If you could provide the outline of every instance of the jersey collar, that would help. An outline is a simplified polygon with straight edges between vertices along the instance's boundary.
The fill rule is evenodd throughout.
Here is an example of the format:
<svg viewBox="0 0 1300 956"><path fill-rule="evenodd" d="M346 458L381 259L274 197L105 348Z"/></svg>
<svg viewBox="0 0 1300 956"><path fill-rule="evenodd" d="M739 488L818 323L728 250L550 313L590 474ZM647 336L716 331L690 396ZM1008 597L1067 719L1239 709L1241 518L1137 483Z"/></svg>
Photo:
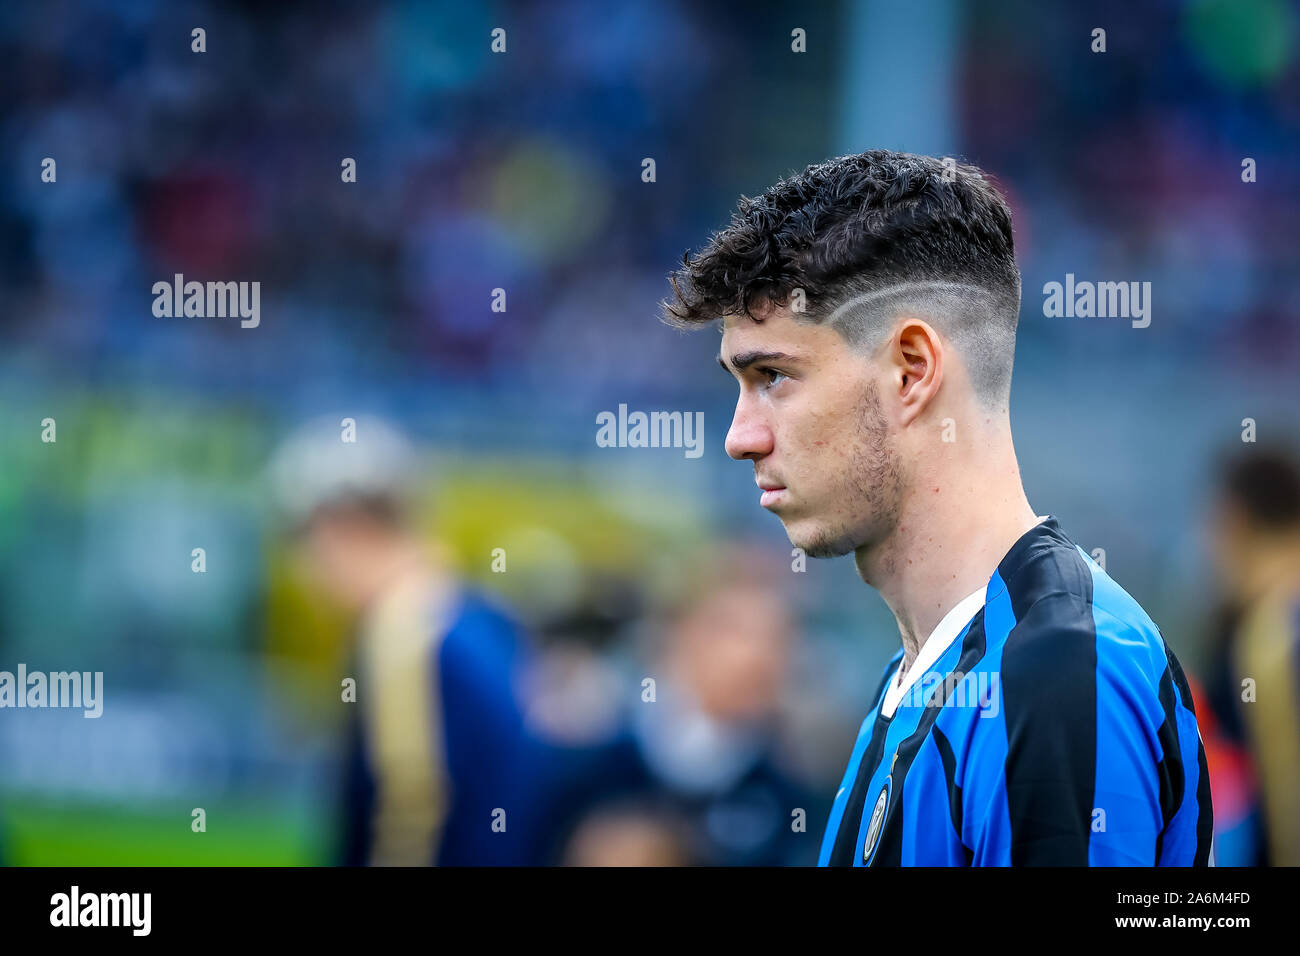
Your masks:
<svg viewBox="0 0 1300 956"><path fill-rule="evenodd" d="M895 668L880 708L880 714L887 718L892 717L898 706L910 690L942 656L984 605L989 584L985 584L962 599L951 608L923 643L912 665L900 682L898 676L902 663L901 656ZM1055 517L1039 515L1037 524L1020 538L1004 558L999 567L1014 564L1019 552L1028 540L1036 537L1035 533L1045 525L1055 528Z"/></svg>

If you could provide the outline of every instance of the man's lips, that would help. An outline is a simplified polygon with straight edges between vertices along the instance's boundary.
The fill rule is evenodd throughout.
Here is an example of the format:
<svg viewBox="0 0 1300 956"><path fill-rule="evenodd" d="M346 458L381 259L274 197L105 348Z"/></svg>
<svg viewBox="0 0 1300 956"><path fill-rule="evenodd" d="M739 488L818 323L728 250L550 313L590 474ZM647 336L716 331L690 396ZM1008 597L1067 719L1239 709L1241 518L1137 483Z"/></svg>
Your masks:
<svg viewBox="0 0 1300 956"><path fill-rule="evenodd" d="M770 480L756 478L756 483L762 491L759 504L763 507L769 507L780 501L786 494L785 486Z"/></svg>

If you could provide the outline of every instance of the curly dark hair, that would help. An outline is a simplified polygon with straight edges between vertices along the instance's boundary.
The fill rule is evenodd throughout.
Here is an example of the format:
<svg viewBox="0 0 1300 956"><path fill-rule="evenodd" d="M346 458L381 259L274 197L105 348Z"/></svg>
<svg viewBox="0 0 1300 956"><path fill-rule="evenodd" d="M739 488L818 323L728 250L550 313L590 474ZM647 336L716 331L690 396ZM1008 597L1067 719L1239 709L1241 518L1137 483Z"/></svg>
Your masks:
<svg viewBox="0 0 1300 956"><path fill-rule="evenodd" d="M664 304L667 319L676 324L707 322L729 314L748 314L758 298L779 306L787 305L793 289L802 288L813 306L837 295L847 279L872 275L898 280L960 281L1018 296L1019 274L1014 261L1011 216L1004 199L980 168L963 164L946 165L940 158L884 150L872 150L808 166L802 173L782 179L755 198L742 197L730 224L715 234L695 257L686 251L681 268L670 278L677 302Z"/></svg>
<svg viewBox="0 0 1300 956"><path fill-rule="evenodd" d="M821 321L844 303L908 283L932 286L906 295L906 305L916 305L923 296L932 314L947 320L946 329L970 359L978 391L989 399L1005 400L1010 386L1010 369L1020 302L1020 275L1015 262L1011 218L1006 200L978 167L937 158L885 150L873 150L816 164L771 186L757 197L742 197L732 220L695 255L685 252L681 267L669 277L674 297L662 303L664 320L677 327L695 327L729 315L754 315L756 305L789 307L797 290L802 290L798 311L806 321ZM864 345L882 327L879 308L857 311L837 325L849 340ZM897 293L889 292L892 303L902 304Z"/></svg>

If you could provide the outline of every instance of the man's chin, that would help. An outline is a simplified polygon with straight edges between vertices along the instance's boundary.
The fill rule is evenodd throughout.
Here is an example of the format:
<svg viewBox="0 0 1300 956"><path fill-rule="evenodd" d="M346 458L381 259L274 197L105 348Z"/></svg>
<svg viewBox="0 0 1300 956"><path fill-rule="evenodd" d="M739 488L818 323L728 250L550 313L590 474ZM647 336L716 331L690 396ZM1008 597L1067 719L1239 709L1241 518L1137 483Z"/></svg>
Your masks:
<svg viewBox="0 0 1300 956"><path fill-rule="evenodd" d="M843 556L856 550L857 546L849 536L842 534L832 534L825 529L809 528L801 522L786 523L787 535L792 545L802 550L810 558L831 558Z"/></svg>

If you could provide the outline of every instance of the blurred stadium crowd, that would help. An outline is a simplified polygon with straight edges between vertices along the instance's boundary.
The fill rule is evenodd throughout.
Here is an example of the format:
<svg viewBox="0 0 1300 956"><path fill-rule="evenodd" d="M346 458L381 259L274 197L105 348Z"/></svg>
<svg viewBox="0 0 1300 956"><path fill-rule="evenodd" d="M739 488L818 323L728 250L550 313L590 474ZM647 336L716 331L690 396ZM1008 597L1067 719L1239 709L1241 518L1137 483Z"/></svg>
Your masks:
<svg viewBox="0 0 1300 956"><path fill-rule="evenodd" d="M740 9L724 3L227 4L90 1L0 9L0 45L9 73L1 109L0 450L0 666L105 671L105 713L0 712L0 859L7 863L547 862L551 863L812 864L835 785L871 688L898 639L893 619L846 562L795 564L779 527L753 506L751 474L721 452L735 387L717 371L711 336L680 337L655 321L669 269L726 219L737 197L825 156L877 146L964 157L994 172L1012 200L1025 293L1012 409L1027 491L1149 609L1196 682L1213 779L1220 864L1300 863L1300 619L1296 575L1300 498L1295 472L1300 311L1300 28L1295 7L1281 0L1108 2L1072 12L1028 1L921 0L906 18L885 0ZM1153 324L1043 318L1039 289L1066 276L1153 282ZM618 406L703 410L706 454L597 447L595 415ZM263 322L153 317L151 287L174 276L261 282ZM322 415L331 429L353 416L371 473L290 455ZM507 838L457 821L505 807ZM1234 453L1247 418L1271 452ZM1105 55L1088 50L1096 25L1109 31ZM790 52L792 28L807 30L808 53ZM339 682L355 674L359 698L344 704ZM507 29L507 53L490 51L492 28ZM207 809L207 833L190 830L192 808ZM207 53L191 52L192 28L206 29ZM43 158L57 159L57 182L41 182ZM357 160L356 183L340 181L343 158ZM39 441L44 418L57 421L57 442Z"/></svg>

